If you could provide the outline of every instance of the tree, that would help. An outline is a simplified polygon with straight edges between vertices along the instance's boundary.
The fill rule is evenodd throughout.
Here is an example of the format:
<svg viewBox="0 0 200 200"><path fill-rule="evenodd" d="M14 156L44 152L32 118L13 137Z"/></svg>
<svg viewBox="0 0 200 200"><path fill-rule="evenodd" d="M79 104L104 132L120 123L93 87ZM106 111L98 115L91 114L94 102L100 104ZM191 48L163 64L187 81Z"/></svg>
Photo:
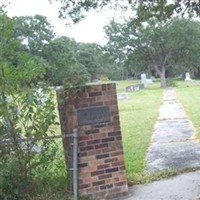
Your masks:
<svg viewBox="0 0 200 200"><path fill-rule="evenodd" d="M29 193L35 191L36 184L35 177L42 170L46 170L55 157L56 149L54 143L50 143L46 141L38 141L37 138L46 136L48 134L53 134L54 132L51 128L52 125L56 125L56 116L54 104L51 100L54 95L48 88L44 82L41 82L46 70L46 63L43 59L31 54L28 52L21 51L21 45L20 41L14 37L14 31L15 21L3 14L0 17L0 155L1 159L0 166L0 174L1 178L0 187L0 199L23 199ZM39 79L41 83L37 83Z"/></svg>
<svg viewBox="0 0 200 200"><path fill-rule="evenodd" d="M179 67L183 67L191 66L192 68L192 63L198 65L198 59L194 60L194 55L198 57L197 53L199 50L199 39L200 23L184 19L175 19L164 24L151 20L144 25L136 28L132 23L126 23L123 27L123 34L117 32L119 29L113 29L112 28L113 32L109 32L110 35L108 35L110 39L109 44L115 41L116 45L119 45L121 50L121 55L124 51L127 56L125 64L132 64L131 68L134 70L140 70L141 73L145 70L154 70L159 76L161 80L161 87L166 87L166 75L172 68ZM113 27L112 23L110 26Z"/></svg>
<svg viewBox="0 0 200 200"><path fill-rule="evenodd" d="M65 18L70 18L76 23L80 21L81 19L85 17L86 12L92 9L100 10L106 7L111 6L117 8L122 8L124 9L128 7L134 10L137 8L137 15L139 21L145 21L152 17L160 20L165 20L171 18L175 13L178 14L183 15L187 14L191 16L199 16L200 12L200 2L195 0L187 0L183 1L179 0L174 1L160 0L129 0L125 1L117 0L61 0L55 0L61 2L60 17ZM54 1L50 0L48 1Z"/></svg>
<svg viewBox="0 0 200 200"><path fill-rule="evenodd" d="M134 48L135 44L135 39L134 37L132 38L133 34L134 35L135 29L131 29L129 28L127 23L118 23L113 20L112 20L108 26L104 27L106 35L108 41L105 47L105 49L113 59L113 60L117 65L121 72L121 79L128 78L129 74L137 73L134 69L133 71L133 66L129 67L128 66L132 64L131 63L127 61L128 55L129 57L129 52Z"/></svg>
<svg viewBox="0 0 200 200"><path fill-rule="evenodd" d="M91 80L97 79L101 72L101 65L99 61L99 60L102 55L102 51L99 45L96 44L78 43L76 49L76 57L79 63L81 63L86 68L88 72L91 76Z"/></svg>
<svg viewBox="0 0 200 200"><path fill-rule="evenodd" d="M14 34L15 38L19 39L24 46L26 51L30 52L32 54L40 56L43 49L48 43L54 39L55 35L53 31L53 29L50 23L48 22L46 17L44 16L38 15L33 16L35 17L29 16L16 17L15 20Z"/></svg>
<svg viewBox="0 0 200 200"><path fill-rule="evenodd" d="M64 80L66 86L67 82L69 86L72 87L72 84L78 85L85 84L89 79L89 75L84 65L83 65L78 61L76 57L75 50L76 42L73 40L69 38L63 36L55 39L50 42L44 49L43 53L43 57L47 60L50 66L45 77L49 80L52 85L62 85ZM73 78L74 82L72 80Z"/></svg>

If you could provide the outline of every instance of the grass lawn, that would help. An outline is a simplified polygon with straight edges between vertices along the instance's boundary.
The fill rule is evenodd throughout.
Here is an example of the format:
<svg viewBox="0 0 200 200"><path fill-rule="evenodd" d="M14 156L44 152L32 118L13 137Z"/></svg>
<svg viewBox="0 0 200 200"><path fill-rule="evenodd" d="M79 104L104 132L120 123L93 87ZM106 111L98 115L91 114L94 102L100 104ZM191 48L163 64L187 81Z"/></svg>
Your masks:
<svg viewBox="0 0 200 200"><path fill-rule="evenodd" d="M132 93L128 93L130 99L118 101L122 134L125 157L126 169L129 182L134 182L137 177L142 175L145 168L145 161L147 150L149 146L152 134L154 129L154 125L158 116L158 111L161 104L162 97L163 91L160 87L159 81L149 86L145 89ZM135 83L135 81L124 81L119 83L117 87L118 92L126 91L124 87Z"/></svg>
<svg viewBox="0 0 200 200"><path fill-rule="evenodd" d="M196 137L200 139L200 99L200 82L188 83L183 82L179 82L177 83L178 87L176 89L177 93L180 103L184 106L186 113L196 129Z"/></svg>

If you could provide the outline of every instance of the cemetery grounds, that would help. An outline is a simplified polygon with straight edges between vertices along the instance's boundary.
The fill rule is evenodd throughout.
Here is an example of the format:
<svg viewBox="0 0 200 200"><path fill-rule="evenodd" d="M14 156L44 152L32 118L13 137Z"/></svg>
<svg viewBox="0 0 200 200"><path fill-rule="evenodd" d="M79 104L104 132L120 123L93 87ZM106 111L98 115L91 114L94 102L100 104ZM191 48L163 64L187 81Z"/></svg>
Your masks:
<svg viewBox="0 0 200 200"><path fill-rule="evenodd" d="M145 158L146 158L147 151L151 141L151 137L154 129L154 125L158 116L158 111L160 106L162 102L163 89L160 88L160 84L157 80L154 83L148 86L144 89L139 91L133 92L128 93L128 99L118 101L119 110L121 127L122 134L123 140L123 144L125 157L126 169L129 185L149 182L163 178L179 174L184 171L178 171L170 170L155 174L151 175L145 172L146 162ZM200 138L200 124L199 120L200 116L199 108L200 96L200 82L196 81L189 83L183 81L175 80L170 81L170 86L174 86L176 90L180 103L184 106L186 113L194 125L196 130L197 138ZM119 81L117 87L117 92L120 93L125 92L125 86L132 85L138 83L138 81Z"/></svg>

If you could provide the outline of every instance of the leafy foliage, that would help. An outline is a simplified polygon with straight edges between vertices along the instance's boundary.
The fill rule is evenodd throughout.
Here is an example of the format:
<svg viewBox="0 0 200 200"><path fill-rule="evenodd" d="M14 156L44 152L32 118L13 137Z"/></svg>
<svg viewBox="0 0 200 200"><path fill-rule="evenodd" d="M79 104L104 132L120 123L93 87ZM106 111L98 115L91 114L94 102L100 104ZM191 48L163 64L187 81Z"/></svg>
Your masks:
<svg viewBox="0 0 200 200"><path fill-rule="evenodd" d="M20 41L14 37L14 29L15 21L4 15L0 15L0 142L0 155L1 159L0 166L1 187L0 194L0 199L21 199L26 198L26 195L34 193L39 186L37 184L36 178L39 174L43 174L47 169L51 169L50 165L55 158L59 146L54 142L50 142L46 140L38 140L38 138L44 137L50 134L54 134L52 127L57 125L56 120L55 105L52 100L54 95L47 85L42 81L46 71L47 63L40 57L33 55L29 52L21 51L21 45Z"/></svg>
<svg viewBox="0 0 200 200"><path fill-rule="evenodd" d="M183 16L184 15L195 16L199 16L200 12L200 2L195 0L187 0L183 1L179 0L174 1L160 0L129 0L125 1L115 0L62 0L55 0L56 1L61 1L60 17L65 18L70 18L76 23L80 21L81 19L85 17L86 12L93 9L100 10L106 7L111 6L117 9L124 9L129 7L133 10L136 10L137 19L139 23L143 21L146 21L151 18L155 18L160 21L165 21L168 19L172 18L174 14ZM54 1L50 0L48 1Z"/></svg>
<svg viewBox="0 0 200 200"><path fill-rule="evenodd" d="M43 57L47 60L50 65L50 67L47 72L46 77L50 82L53 85L62 85L64 81L66 86L67 81L70 87L79 85L84 85L89 79L89 74L84 65L81 64L76 58L75 52L74 50L76 45L75 41L63 36L55 39L48 44L44 49L43 53Z"/></svg>
<svg viewBox="0 0 200 200"><path fill-rule="evenodd" d="M35 55L37 55L41 56L41 52L45 46L46 45L54 38L54 34L53 29L50 23L48 22L46 17L39 15L35 15L34 17L30 16L26 16L16 17L15 20L14 34L15 38L19 39L22 44L24 44L25 49L31 53Z"/></svg>
<svg viewBox="0 0 200 200"><path fill-rule="evenodd" d="M176 19L169 21L165 23L160 23L156 20L150 20L144 24L138 27L133 24L131 20L123 24L119 24L112 22L109 27L106 28L109 40L108 44L111 48L118 49L119 52L116 54L116 58L122 58L122 61L129 71L136 73L151 70L155 75L157 74L161 79L161 86L164 87L166 86L166 76L174 73L176 68L181 67L183 71L190 68L196 70L198 69L198 62L199 62L197 53L199 50L199 36L200 26L199 22L183 19L176 18Z"/></svg>

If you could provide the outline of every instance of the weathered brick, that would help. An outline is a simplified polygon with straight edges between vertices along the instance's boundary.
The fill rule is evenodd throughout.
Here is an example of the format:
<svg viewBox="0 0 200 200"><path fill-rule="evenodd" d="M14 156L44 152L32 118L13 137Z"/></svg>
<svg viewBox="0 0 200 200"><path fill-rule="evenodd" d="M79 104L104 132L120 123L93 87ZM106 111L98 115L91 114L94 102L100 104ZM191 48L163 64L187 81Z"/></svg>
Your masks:
<svg viewBox="0 0 200 200"><path fill-rule="evenodd" d="M101 170L97 171L91 172L91 176L96 176L104 174L106 172L104 170Z"/></svg>
<svg viewBox="0 0 200 200"><path fill-rule="evenodd" d="M93 125L94 128L99 128L106 127L108 123L100 123L102 124Z"/></svg>
<svg viewBox="0 0 200 200"><path fill-rule="evenodd" d="M88 146L84 147L80 147L80 150L81 152L85 151L89 151L94 149L94 146Z"/></svg>
<svg viewBox="0 0 200 200"><path fill-rule="evenodd" d="M79 147L86 146L86 142L79 142L78 145Z"/></svg>
<svg viewBox="0 0 200 200"><path fill-rule="evenodd" d="M108 135L109 137L116 136L121 136L121 131L115 131L113 132L109 132Z"/></svg>
<svg viewBox="0 0 200 200"><path fill-rule="evenodd" d="M103 85L102 86L102 91L106 91L107 86L106 88L107 85L105 84Z"/></svg>
<svg viewBox="0 0 200 200"><path fill-rule="evenodd" d="M102 90L102 89L101 85L93 85L91 88L91 92L103 91Z"/></svg>
<svg viewBox="0 0 200 200"><path fill-rule="evenodd" d="M123 153L122 149L121 151L114 152L110 155L113 157L118 156L123 154Z"/></svg>
<svg viewBox="0 0 200 200"><path fill-rule="evenodd" d="M98 144L100 145L95 145L95 149L100 149L108 147L108 144Z"/></svg>
<svg viewBox="0 0 200 200"><path fill-rule="evenodd" d="M87 156L87 152L80 152L79 154L78 152L78 157L83 157Z"/></svg>
<svg viewBox="0 0 200 200"><path fill-rule="evenodd" d="M99 133L99 129L94 129L86 131L85 130L85 134L94 134Z"/></svg>
<svg viewBox="0 0 200 200"><path fill-rule="evenodd" d="M110 153L117 150L117 147L113 146L114 147L109 147L105 149L102 149L102 153Z"/></svg>
<svg viewBox="0 0 200 200"><path fill-rule="evenodd" d="M92 98L87 98L85 101L88 103L92 103L96 101L96 98L94 97L90 97Z"/></svg>
<svg viewBox="0 0 200 200"><path fill-rule="evenodd" d="M113 167L115 168L110 168L105 170L106 173L110 173L114 172L119 171L119 168L117 167Z"/></svg>
<svg viewBox="0 0 200 200"><path fill-rule="evenodd" d="M124 162L122 161L119 161L112 163L113 168L114 167L119 166L123 166L124 164Z"/></svg>
<svg viewBox="0 0 200 200"><path fill-rule="evenodd" d="M103 165L98 165L97 168L98 170L108 168L109 166L109 164L105 164Z"/></svg>
<svg viewBox="0 0 200 200"><path fill-rule="evenodd" d="M115 162L119 160L116 158L107 158L109 159L105 159L104 162L104 163Z"/></svg>
<svg viewBox="0 0 200 200"><path fill-rule="evenodd" d="M85 136L79 136L79 141L83 141L90 140L90 136L86 135L88 136L83 135Z"/></svg>
<svg viewBox="0 0 200 200"><path fill-rule="evenodd" d="M117 106L117 102L114 100L110 100L112 101L105 101L104 104L110 106L108 105Z"/></svg>
<svg viewBox="0 0 200 200"><path fill-rule="evenodd" d="M99 139L95 139L97 140L93 140L87 141L87 145L97 144L101 142L101 140Z"/></svg>
<svg viewBox="0 0 200 200"><path fill-rule="evenodd" d="M108 189L113 188L113 184L108 184L100 186L101 191L102 190L104 190Z"/></svg>
<svg viewBox="0 0 200 200"><path fill-rule="evenodd" d="M97 155L96 158L97 159L101 159L109 157L109 154L99 154L101 155Z"/></svg>
<svg viewBox="0 0 200 200"><path fill-rule="evenodd" d="M96 193L100 190L99 186L95 186L97 187L93 187L89 188L86 190L88 194L91 194Z"/></svg>
<svg viewBox="0 0 200 200"><path fill-rule="evenodd" d="M118 116L114 116L113 119L113 121L119 121L120 119L120 117Z"/></svg>
<svg viewBox="0 0 200 200"><path fill-rule="evenodd" d="M88 163L79 163L78 166L78 168L83 168L88 166Z"/></svg>
<svg viewBox="0 0 200 200"><path fill-rule="evenodd" d="M115 183L115 186L119 186L117 187L122 186L128 184L124 181L120 182Z"/></svg>
<svg viewBox="0 0 200 200"><path fill-rule="evenodd" d="M78 186L80 188L78 189L83 189L91 187L90 186L90 184L82 184Z"/></svg>
<svg viewBox="0 0 200 200"><path fill-rule="evenodd" d="M112 142L116 139L113 137L108 137L110 138L106 138L102 139L102 143Z"/></svg>
<svg viewBox="0 0 200 200"><path fill-rule="evenodd" d="M89 103L89 106L103 106L105 104L102 102L92 102L94 103Z"/></svg>
<svg viewBox="0 0 200 200"><path fill-rule="evenodd" d="M101 175L97 178L99 178L99 180L112 178L112 174L104 174L106 175Z"/></svg>
<svg viewBox="0 0 200 200"><path fill-rule="evenodd" d="M101 96L102 94L102 92L90 92L89 95L89 97Z"/></svg>
<svg viewBox="0 0 200 200"><path fill-rule="evenodd" d="M92 150L88 152L87 151L88 156L93 156L94 155L101 154L103 152L99 149L94 149L96 150Z"/></svg>
<svg viewBox="0 0 200 200"><path fill-rule="evenodd" d="M114 111L110 112L111 116L114 116L119 114L118 111Z"/></svg>
<svg viewBox="0 0 200 200"><path fill-rule="evenodd" d="M125 166L120 166L122 167L119 167L120 170L125 170Z"/></svg>
<svg viewBox="0 0 200 200"><path fill-rule="evenodd" d="M107 84L107 90L112 90L116 89L116 84L114 83L110 83L112 84Z"/></svg>
<svg viewBox="0 0 200 200"><path fill-rule="evenodd" d="M105 184L105 180L100 180L102 181L93 182L92 185L95 186L101 185Z"/></svg>
<svg viewBox="0 0 200 200"><path fill-rule="evenodd" d="M112 126L118 126L119 124L119 122L118 121L114 121L109 124Z"/></svg>
<svg viewBox="0 0 200 200"><path fill-rule="evenodd" d="M122 136L117 136L116 139L118 140L122 140Z"/></svg>

